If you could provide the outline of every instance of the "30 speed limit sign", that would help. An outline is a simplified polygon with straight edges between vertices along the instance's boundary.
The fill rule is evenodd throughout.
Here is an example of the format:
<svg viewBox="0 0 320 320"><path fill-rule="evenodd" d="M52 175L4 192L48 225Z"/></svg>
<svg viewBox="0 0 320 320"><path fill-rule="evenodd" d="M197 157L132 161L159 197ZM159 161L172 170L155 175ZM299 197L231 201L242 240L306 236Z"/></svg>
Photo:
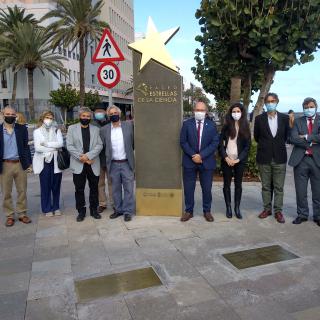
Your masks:
<svg viewBox="0 0 320 320"><path fill-rule="evenodd" d="M99 68L97 73L98 79L101 84L102 85L110 89L112 88L118 84L120 80L120 71L117 65L112 62L108 62L101 64Z"/></svg>

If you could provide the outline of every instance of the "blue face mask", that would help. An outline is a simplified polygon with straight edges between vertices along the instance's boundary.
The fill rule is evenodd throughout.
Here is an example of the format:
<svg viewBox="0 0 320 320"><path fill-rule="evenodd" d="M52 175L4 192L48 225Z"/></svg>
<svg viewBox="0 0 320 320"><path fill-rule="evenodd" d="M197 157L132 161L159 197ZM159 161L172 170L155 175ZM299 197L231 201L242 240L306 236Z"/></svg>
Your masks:
<svg viewBox="0 0 320 320"><path fill-rule="evenodd" d="M276 111L277 105L277 103L266 103L265 106L267 110L267 112L269 112Z"/></svg>
<svg viewBox="0 0 320 320"><path fill-rule="evenodd" d="M105 114L100 112L96 113L95 114L95 119L99 121L101 121L105 120Z"/></svg>
<svg viewBox="0 0 320 320"><path fill-rule="evenodd" d="M314 116L316 112L316 108L308 108L303 110L305 116L309 118L313 117Z"/></svg>

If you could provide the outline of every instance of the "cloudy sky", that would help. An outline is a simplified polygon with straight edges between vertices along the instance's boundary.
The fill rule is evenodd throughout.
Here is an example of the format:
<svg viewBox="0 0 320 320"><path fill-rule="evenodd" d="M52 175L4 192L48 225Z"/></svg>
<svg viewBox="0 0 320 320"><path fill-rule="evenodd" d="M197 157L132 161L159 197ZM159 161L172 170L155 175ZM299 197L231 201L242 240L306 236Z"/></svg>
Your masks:
<svg viewBox="0 0 320 320"><path fill-rule="evenodd" d="M198 22L194 15L196 10L200 5L200 0L166 0L156 1L134 0L135 18L135 29L136 33L144 33L146 29L148 17L151 16L159 32L163 31L179 25L180 29L175 36L167 45L169 51L178 66L186 84L192 82L197 85L201 86L194 78L191 67L195 65L194 56L195 49L199 47L199 43L194 40L195 36L200 33ZM296 111L301 111L301 103L305 97L311 96L320 101L320 53L315 53L315 60L305 65L295 66L286 72L277 72L271 91L278 93L280 100L279 107L280 111L288 111L290 108ZM255 95L253 99L255 102Z"/></svg>

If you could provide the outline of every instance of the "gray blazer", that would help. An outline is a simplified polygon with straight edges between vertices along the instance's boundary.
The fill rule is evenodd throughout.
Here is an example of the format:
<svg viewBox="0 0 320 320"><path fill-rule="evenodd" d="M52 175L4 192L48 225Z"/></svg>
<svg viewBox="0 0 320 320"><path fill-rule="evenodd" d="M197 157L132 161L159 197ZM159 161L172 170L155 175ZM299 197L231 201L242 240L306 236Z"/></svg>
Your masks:
<svg viewBox="0 0 320 320"><path fill-rule="evenodd" d="M125 149L126 154L129 166L133 172L134 170L134 129L132 121L125 121L121 122L121 126L123 134ZM108 172L110 172L112 157L111 133L111 122L100 129L100 134L103 144L105 148L106 161L106 165Z"/></svg>
<svg viewBox="0 0 320 320"><path fill-rule="evenodd" d="M291 156L289 160L289 165L295 167L300 163L304 156L307 148L309 148L311 141L318 143L312 145L313 158L317 166L320 167L320 120L318 114L315 118L313 126L313 131L311 135L308 135L308 141L304 138L300 138L299 135L304 135L308 134L307 120L305 116L299 118L294 121L294 126L291 131L291 135L289 140L294 146Z"/></svg>
<svg viewBox="0 0 320 320"><path fill-rule="evenodd" d="M82 137L81 126L78 122L78 124L71 125L68 129L66 143L67 149L71 155L70 160L70 168L74 174L80 174L83 169L83 163L79 159L81 154L83 154L83 142ZM100 163L99 154L103 148L103 145L99 133L100 133L100 129L90 124L89 126L90 134L90 145L89 152L86 154L90 160L94 160L94 162L91 166L94 174L99 177L100 173Z"/></svg>

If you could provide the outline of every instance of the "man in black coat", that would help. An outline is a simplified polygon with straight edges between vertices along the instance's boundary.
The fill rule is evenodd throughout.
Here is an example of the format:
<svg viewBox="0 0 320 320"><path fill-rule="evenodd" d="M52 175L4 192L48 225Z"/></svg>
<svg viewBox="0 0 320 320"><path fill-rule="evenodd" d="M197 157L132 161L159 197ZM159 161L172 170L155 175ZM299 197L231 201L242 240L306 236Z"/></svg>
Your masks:
<svg viewBox="0 0 320 320"><path fill-rule="evenodd" d="M284 223L285 221L282 213L283 203L283 191L286 172L287 153L286 148L286 142L290 133L289 120L288 116L277 111L276 109L279 102L278 94L273 93L268 93L265 98L265 106L268 111L256 117L254 128L254 138L258 144L256 160L259 168L262 186L262 197L264 209L259 215L259 218L263 219L272 214L272 199L274 199L273 208L276 220L280 223Z"/></svg>

